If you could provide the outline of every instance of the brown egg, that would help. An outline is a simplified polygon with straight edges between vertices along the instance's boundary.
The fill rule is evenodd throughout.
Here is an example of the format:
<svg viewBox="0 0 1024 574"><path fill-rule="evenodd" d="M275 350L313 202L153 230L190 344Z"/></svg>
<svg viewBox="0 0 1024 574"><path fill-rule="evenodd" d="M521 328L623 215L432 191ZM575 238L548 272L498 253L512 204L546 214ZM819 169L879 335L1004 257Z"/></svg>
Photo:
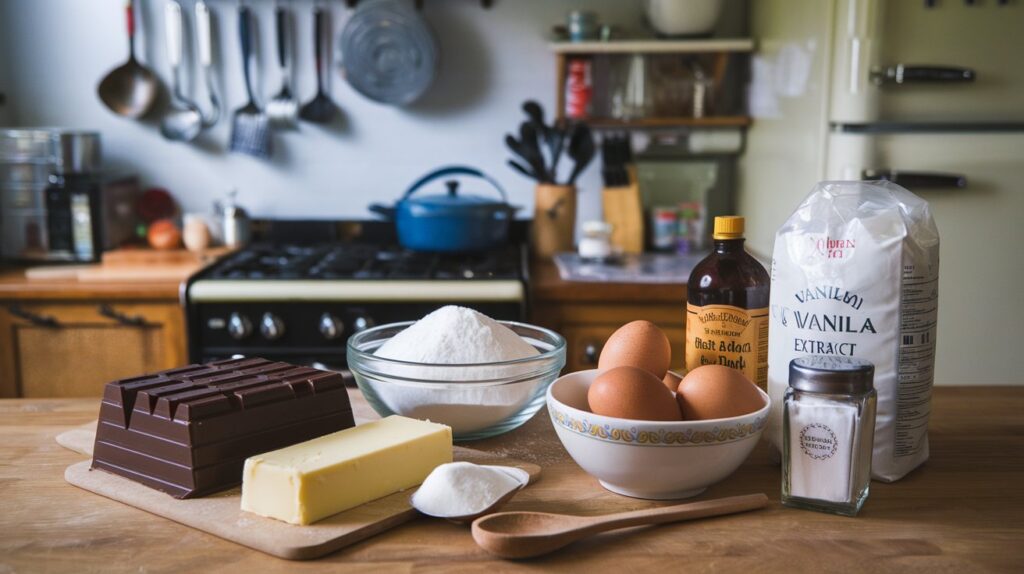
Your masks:
<svg viewBox="0 0 1024 574"><path fill-rule="evenodd" d="M667 371L665 375L662 380L663 384L671 391L675 393L682 379L680 375L672 371Z"/></svg>
<svg viewBox="0 0 1024 574"><path fill-rule="evenodd" d="M646 370L659 379L663 378L670 365L671 349L668 339L658 327L649 321L637 320L624 325L614 332L604 345L599 358L598 367L602 371L624 366L630 366Z"/></svg>
<svg viewBox="0 0 1024 574"><path fill-rule="evenodd" d="M679 384L676 397L685 420L705 420L740 416L759 410L765 403L756 386L741 372L728 367L717 365L705 365L690 371Z"/></svg>
<svg viewBox="0 0 1024 574"><path fill-rule="evenodd" d="M647 371L634 367L624 366L611 369L599 375L591 385L588 394L588 403L593 413L605 416L628 419L655 421L681 421L679 407L671 393L660 380Z"/></svg>

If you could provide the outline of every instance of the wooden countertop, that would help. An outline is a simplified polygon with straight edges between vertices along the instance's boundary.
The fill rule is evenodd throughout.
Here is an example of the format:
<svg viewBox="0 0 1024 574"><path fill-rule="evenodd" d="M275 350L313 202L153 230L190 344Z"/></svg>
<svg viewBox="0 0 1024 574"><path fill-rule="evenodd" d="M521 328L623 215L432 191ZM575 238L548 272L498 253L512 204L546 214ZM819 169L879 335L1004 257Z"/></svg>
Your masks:
<svg viewBox="0 0 1024 574"><path fill-rule="evenodd" d="M531 265L530 274L530 289L535 301L540 304L553 302L646 304L677 303L685 305L686 297L686 287L685 283L661 284L612 283L586 282L571 282L561 279L557 267L551 262L536 262Z"/></svg>
<svg viewBox="0 0 1024 574"><path fill-rule="evenodd" d="M97 400L0 400L0 479L5 503L0 518L0 571L199 571L297 572L331 567L370 572L436 570L459 572L535 571L730 571L745 572L821 571L840 572L887 571L945 572L1018 571L1024 561L1024 432L1024 387L936 388L931 428L931 461L896 484L872 483L870 499L859 517L848 518L779 507L779 468L770 463L764 442L735 474L697 499L765 491L773 501L769 509L741 515L604 534L543 558L519 562L494 561L474 544L466 527L424 517L314 562L290 563L234 544L73 487L62 480L65 467L82 459L53 442L58 433L96 418ZM569 458L556 438L544 410L524 426L506 435L469 445L541 464L542 478L511 502L507 508L597 514L658 505L607 493ZM354 407L365 410L365 401L353 390Z"/></svg>
<svg viewBox="0 0 1024 574"><path fill-rule="evenodd" d="M99 282L84 282L73 279L29 279L25 276L24 269L9 268L0 270L0 300L18 300L33 301L66 300L108 299L125 300L177 300L180 281L151 281L137 282L121 281Z"/></svg>
<svg viewBox="0 0 1024 574"><path fill-rule="evenodd" d="M27 279L22 268L0 268L0 300L24 300L28 301L102 299L135 300L176 300L179 295L180 281L151 281L135 282L121 281L99 282L84 282L71 279ZM581 303L672 304L686 301L686 284L646 284L569 282L561 279L553 263L539 263L532 266L530 272L530 290L537 303L553 303L576 302Z"/></svg>

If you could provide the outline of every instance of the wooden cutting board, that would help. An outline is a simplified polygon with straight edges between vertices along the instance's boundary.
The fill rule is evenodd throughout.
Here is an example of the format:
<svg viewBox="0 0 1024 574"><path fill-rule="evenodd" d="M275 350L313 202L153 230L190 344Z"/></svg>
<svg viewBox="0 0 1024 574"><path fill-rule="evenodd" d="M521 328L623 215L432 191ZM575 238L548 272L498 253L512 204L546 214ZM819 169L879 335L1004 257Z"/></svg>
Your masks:
<svg viewBox="0 0 1024 574"><path fill-rule="evenodd" d="M282 558L292 560L307 560L321 557L413 519L418 513L409 505L409 498L415 489L391 495L338 514L308 526L298 526L240 511L240 487L202 498L180 500L122 477L90 468L91 460L70 465L65 472L66 481L78 487L239 544ZM454 460L485 464L514 466L528 471L532 483L538 479L541 469L536 465L459 446L454 446ZM63 433L57 437L57 442L70 450L91 456L95 433L95 422Z"/></svg>
<svg viewBox="0 0 1024 574"><path fill-rule="evenodd" d="M184 249L161 250L146 248L120 248L107 251L102 254L102 264L107 267L114 266L176 265L193 265L207 263L232 251L230 247L213 247L198 252L194 252Z"/></svg>

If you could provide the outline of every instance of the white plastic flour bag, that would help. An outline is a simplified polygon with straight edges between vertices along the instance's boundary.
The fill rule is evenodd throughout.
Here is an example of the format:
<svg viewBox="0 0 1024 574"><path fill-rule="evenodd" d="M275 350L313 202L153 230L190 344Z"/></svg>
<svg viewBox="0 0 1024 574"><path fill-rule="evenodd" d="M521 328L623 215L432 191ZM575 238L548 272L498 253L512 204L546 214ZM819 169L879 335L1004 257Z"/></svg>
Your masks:
<svg viewBox="0 0 1024 574"><path fill-rule="evenodd" d="M778 449L781 444L781 412L791 358L811 354L857 357L874 363L878 403L871 476L884 481L896 481L928 459L927 431L933 382L938 300L939 235L926 202L900 186L887 182L832 181L819 183L776 234L771 274L768 384L772 402L768 436Z"/></svg>

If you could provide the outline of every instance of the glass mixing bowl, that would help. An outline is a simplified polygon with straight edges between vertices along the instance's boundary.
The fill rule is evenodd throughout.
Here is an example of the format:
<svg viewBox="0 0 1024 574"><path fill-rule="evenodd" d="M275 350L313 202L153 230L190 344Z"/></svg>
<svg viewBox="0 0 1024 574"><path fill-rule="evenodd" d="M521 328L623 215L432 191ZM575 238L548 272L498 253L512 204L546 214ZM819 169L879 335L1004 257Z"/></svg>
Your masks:
<svg viewBox="0 0 1024 574"><path fill-rule="evenodd" d="M562 336L548 329L516 322L499 321L538 350L539 355L515 360L476 364L432 364L402 361L375 356L374 352L389 339L414 323L410 321L379 326L357 333L349 338L347 348L347 362L361 391L373 409L383 417L394 414L446 424L451 427L455 440L473 440L495 436L516 428L526 422L544 405L547 387L557 378L565 363L566 342Z"/></svg>

